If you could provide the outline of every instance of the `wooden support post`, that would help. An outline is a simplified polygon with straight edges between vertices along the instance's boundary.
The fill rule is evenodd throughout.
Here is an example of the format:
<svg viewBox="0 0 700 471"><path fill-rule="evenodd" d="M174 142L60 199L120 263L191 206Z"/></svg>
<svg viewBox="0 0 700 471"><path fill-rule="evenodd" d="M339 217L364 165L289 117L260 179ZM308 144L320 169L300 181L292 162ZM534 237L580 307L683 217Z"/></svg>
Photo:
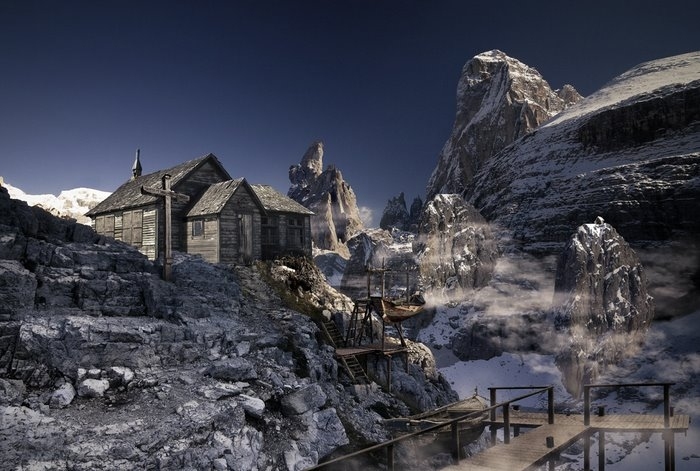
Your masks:
<svg viewBox="0 0 700 471"><path fill-rule="evenodd" d="M392 388L392 384L391 382L392 376L391 372L392 368L392 360L391 355L386 355L387 361L387 388L388 392L391 392Z"/></svg>
<svg viewBox="0 0 700 471"><path fill-rule="evenodd" d="M590 385L584 385L584 425L589 427L590 423Z"/></svg>
<svg viewBox="0 0 700 471"><path fill-rule="evenodd" d="M509 445L510 441L510 404L506 403L503 407L504 429L504 443Z"/></svg>
<svg viewBox="0 0 700 471"><path fill-rule="evenodd" d="M387 470L390 471L394 471L394 443L387 445L386 449L387 457Z"/></svg>
<svg viewBox="0 0 700 471"><path fill-rule="evenodd" d="M584 437L584 471L590 471L590 448L591 444L590 433L586 433Z"/></svg>
<svg viewBox="0 0 700 471"><path fill-rule="evenodd" d="M670 384L663 384L664 404L664 427L669 428L670 424L671 409L670 406Z"/></svg>
<svg viewBox="0 0 700 471"><path fill-rule="evenodd" d="M496 444L496 440L497 428L496 424L494 423L496 419L496 409L492 408L490 411L490 419L492 423L490 426L491 440L491 444L492 446ZM496 405L497 391L495 388L489 388L490 394L490 406L492 407Z"/></svg>
<svg viewBox="0 0 700 471"><path fill-rule="evenodd" d="M548 394L548 423L550 424L554 424L554 389L551 385L547 390Z"/></svg>
<svg viewBox="0 0 700 471"><path fill-rule="evenodd" d="M177 193L171 190L170 183L171 176L168 173L162 176L162 188L149 187L141 186L141 193L147 195L163 197L164 201L164 215L165 221L164 234L163 277L165 281L170 281L171 277L172 261L172 199L181 202L189 202L189 196L184 194Z"/></svg>
<svg viewBox="0 0 700 471"><path fill-rule="evenodd" d="M605 467L605 431L601 429L598 433L598 471L604 471Z"/></svg>
<svg viewBox="0 0 700 471"><path fill-rule="evenodd" d="M451 430L452 442L454 450L453 453L453 457L456 463L460 463L460 451L459 428L459 424L460 423L456 422L451 424Z"/></svg>

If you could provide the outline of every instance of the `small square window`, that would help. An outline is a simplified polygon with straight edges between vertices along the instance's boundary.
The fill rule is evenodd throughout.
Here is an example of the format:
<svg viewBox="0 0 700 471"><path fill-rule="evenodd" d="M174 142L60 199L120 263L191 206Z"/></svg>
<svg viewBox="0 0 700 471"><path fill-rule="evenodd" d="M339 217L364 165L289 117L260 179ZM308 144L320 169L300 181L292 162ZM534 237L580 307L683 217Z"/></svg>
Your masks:
<svg viewBox="0 0 700 471"><path fill-rule="evenodd" d="M192 220L192 237L203 237L204 235L204 221L200 219L196 220Z"/></svg>

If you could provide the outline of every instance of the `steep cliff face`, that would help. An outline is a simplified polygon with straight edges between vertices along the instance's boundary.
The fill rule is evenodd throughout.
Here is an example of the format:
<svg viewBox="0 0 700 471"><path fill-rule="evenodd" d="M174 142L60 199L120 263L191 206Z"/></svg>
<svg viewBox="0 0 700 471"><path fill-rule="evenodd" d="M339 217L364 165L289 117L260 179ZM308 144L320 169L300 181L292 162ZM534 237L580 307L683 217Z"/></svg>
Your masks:
<svg viewBox="0 0 700 471"><path fill-rule="evenodd" d="M569 343L557 353L557 364L564 372L564 380L568 390L579 396L582 383L595 381L598 374L605 370L606 365L615 363L632 354L641 342L654 317L654 303L647 291L647 281L645 272L636 254L611 225L607 224L599 216L595 223L580 226L567 244L560 257L557 268L553 306L558 326L570 334Z"/></svg>
<svg viewBox="0 0 700 471"><path fill-rule="evenodd" d="M477 174L469 199L487 219L513 231L514 238L528 250L543 252L555 252L561 249L574 229L600 215L620 232L628 242L637 243L683 237L695 239L700 232L700 214L697 210L697 202L700 198L700 53L691 53L641 64L616 78L594 94L569 108L550 121L489 160Z"/></svg>
<svg viewBox="0 0 700 471"><path fill-rule="evenodd" d="M462 193L468 189L476 173L490 157L519 138L525 135L553 116L582 98L570 84L555 93L536 70L496 49L477 55L464 65L457 89L457 113L451 134L440 154L438 163L430 178L426 191L427 201L439 193Z"/></svg>
<svg viewBox="0 0 700 471"><path fill-rule="evenodd" d="M289 172L291 186L287 195L315 213L311 219L313 241L318 248L337 251L348 256L346 243L351 237L360 232L363 228L355 195L349 184L345 182L340 171L333 166L329 166L323 171L323 143L319 141L313 143L303 156L301 163L290 167Z"/></svg>
<svg viewBox="0 0 700 471"><path fill-rule="evenodd" d="M460 195L445 195L441 194L434 197L425 207L420 222L418 235L413 244L421 275L426 286L440 289L458 296L461 289L472 289L485 286L490 279L498 253L495 239L487 222L470 204L464 201Z"/></svg>

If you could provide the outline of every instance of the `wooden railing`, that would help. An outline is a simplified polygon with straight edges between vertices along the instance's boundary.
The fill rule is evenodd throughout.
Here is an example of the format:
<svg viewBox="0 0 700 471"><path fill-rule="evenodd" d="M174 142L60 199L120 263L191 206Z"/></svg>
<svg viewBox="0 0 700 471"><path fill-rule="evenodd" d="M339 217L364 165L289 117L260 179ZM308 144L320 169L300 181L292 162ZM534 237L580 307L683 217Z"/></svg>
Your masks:
<svg viewBox="0 0 700 471"><path fill-rule="evenodd" d="M509 413L511 404L518 402L530 397L548 391L549 424L554 422L553 386L530 386L528 387L500 388L490 388L492 402L491 406L485 409L476 410L438 424L430 426L419 431L410 433L393 439L328 461L308 469L307 471L323 469L329 466L338 464L357 457L384 449L386 454L386 466L389 471L394 471L394 446L400 443L425 434L430 433L449 426L451 429L453 458L459 463L460 458L459 423L490 412L492 420L495 420L496 409L503 407L504 424L505 430L510 430ZM498 389L534 389L534 391L497 404L493 404ZM510 433L506 433L504 437L508 437ZM509 443L509 438L506 438L506 443Z"/></svg>
<svg viewBox="0 0 700 471"><path fill-rule="evenodd" d="M629 383L607 384L588 384L584 385L584 425L590 425L590 408L591 404L590 397L590 390L593 388L609 388L632 387L663 387L664 405L664 425L667 429L670 425L671 410L670 403L670 387L676 383L664 382L655 382L653 383Z"/></svg>
<svg viewBox="0 0 700 471"><path fill-rule="evenodd" d="M493 407L497 402L497 390L519 390L536 389L539 390L517 400L543 392L543 390L547 390L548 398L548 424L554 424L554 391L553 386L524 386L520 387L490 387L490 403ZM514 401L505 401L498 406L503 405L504 439L504 443L510 444L510 403ZM491 445L495 444L496 440L497 426L491 424ZM496 420L496 409L491 407L490 414L490 419L493 424Z"/></svg>

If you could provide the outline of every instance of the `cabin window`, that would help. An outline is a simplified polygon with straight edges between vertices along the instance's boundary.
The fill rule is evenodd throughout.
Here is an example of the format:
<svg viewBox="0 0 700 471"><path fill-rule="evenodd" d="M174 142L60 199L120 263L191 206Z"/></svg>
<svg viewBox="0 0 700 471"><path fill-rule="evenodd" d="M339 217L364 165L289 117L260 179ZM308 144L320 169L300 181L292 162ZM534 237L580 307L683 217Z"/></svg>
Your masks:
<svg viewBox="0 0 700 471"><path fill-rule="evenodd" d="M304 223L303 218L297 217L289 217L287 223L287 243L290 248L304 248Z"/></svg>
<svg viewBox="0 0 700 471"><path fill-rule="evenodd" d="M192 237L195 238L200 238L204 237L204 220L202 219L196 219L192 221Z"/></svg>
<svg viewBox="0 0 700 471"><path fill-rule="evenodd" d="M261 241L263 245L277 245L279 239L278 218L275 216L261 216Z"/></svg>

